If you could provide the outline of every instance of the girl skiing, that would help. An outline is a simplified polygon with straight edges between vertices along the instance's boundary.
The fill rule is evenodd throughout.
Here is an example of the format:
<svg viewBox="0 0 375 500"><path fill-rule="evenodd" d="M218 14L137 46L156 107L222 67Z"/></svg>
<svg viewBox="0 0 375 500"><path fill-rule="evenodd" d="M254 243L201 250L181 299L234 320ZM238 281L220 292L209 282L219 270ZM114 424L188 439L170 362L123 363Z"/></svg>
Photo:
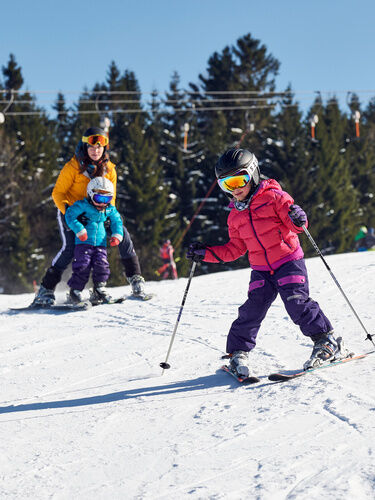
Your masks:
<svg viewBox="0 0 375 500"><path fill-rule="evenodd" d="M287 311L293 322L299 326L303 334L311 338L314 344L311 357L304 365L305 370L324 363L347 356L342 340L334 337L332 325L317 303L310 298L307 272L298 236L308 224L306 213L297 205L289 194L283 191L278 183L273 179L261 180L257 159L250 151L232 148L220 157L215 167L217 181L221 189L232 197L228 219L229 242L219 246L208 246L199 242L190 244L187 254L187 258L213 263L234 261L247 252L252 271L247 300L239 309L239 316L232 324L227 339L227 351L231 356L230 366L234 373L245 377L249 375L248 354L255 346L259 328L269 308L279 293Z"/></svg>

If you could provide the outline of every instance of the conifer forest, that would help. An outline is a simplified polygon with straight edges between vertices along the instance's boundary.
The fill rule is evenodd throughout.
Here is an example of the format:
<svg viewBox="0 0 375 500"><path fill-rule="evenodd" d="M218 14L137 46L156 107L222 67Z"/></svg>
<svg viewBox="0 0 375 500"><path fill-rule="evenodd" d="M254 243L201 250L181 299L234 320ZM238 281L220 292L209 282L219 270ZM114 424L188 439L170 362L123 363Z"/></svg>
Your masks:
<svg viewBox="0 0 375 500"><path fill-rule="evenodd" d="M342 109L337 96L333 95L326 99L317 91L308 111L303 113L293 90L293 82L285 89L276 89L276 79L281 62L274 58L263 43L247 34L220 52L212 54L201 74L192 76L188 88L181 88L178 72L171 76L169 88L143 95L134 72L118 67L114 60L92 89L83 89L73 104L67 102L67 96L58 91L52 109L45 109L38 101L39 97L29 90L16 54L10 54L8 61L1 61L0 88L0 169L3 187L0 203L0 290L6 294L32 291L34 282L38 283L61 244L51 192L61 169L72 156L83 133L90 126L107 127L110 143L110 160L115 163L118 177L116 205L134 242L145 280L158 280L155 271L160 265L158 248L166 238L174 244L179 276L187 276L190 264L185 255L188 244L197 240L209 244L220 244L227 240L228 199L215 183L214 164L226 149L235 146L248 149L257 156L263 178L274 177L306 212L309 218L309 229L324 254L340 253L353 251L355 235L361 225L373 226L375 215L375 97L364 105L354 92L348 92L346 109ZM109 249L111 268L111 287L125 283L117 249ZM198 266L200 274L249 266L245 255L234 263ZM316 254L305 237L300 238L307 258Z"/></svg>

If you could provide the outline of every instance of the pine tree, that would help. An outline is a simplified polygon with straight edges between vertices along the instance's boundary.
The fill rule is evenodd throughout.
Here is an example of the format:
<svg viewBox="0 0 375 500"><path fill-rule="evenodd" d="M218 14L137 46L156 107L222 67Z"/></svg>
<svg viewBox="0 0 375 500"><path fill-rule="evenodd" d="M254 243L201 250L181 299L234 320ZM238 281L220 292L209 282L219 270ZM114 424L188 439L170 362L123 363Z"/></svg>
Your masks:
<svg viewBox="0 0 375 500"><path fill-rule="evenodd" d="M360 105L357 96L353 96L350 105L352 115L348 121L348 128L351 130L348 133L346 157L350 167L352 182L357 194L359 205L358 215L356 220L357 224L356 230L354 231L353 238L360 226L375 227L375 141L375 100L370 101L364 112L361 112ZM355 124L353 117L355 111L359 111L361 115L360 137L358 139L354 133Z"/></svg>
<svg viewBox="0 0 375 500"><path fill-rule="evenodd" d="M302 113L299 108L298 104L294 102L293 94L290 87L287 87L285 95L280 101L281 111L276 115L272 133L266 148L262 163L262 174L268 177L275 178L281 185L284 190L291 194L297 203L301 204L308 210L309 199L314 186L310 181L309 173L310 165L309 159L306 154L306 150L308 146L308 139L305 128L302 122Z"/></svg>
<svg viewBox="0 0 375 500"><path fill-rule="evenodd" d="M8 96L11 91L18 91L22 86L24 82L22 75L22 70L18 65L15 58L14 54L10 54L9 60L7 66L2 66L2 72L5 79L5 87L9 92Z"/></svg>
<svg viewBox="0 0 375 500"><path fill-rule="evenodd" d="M187 102L188 98L186 92L180 88L180 79L178 74L174 73L171 80L169 92L167 93L165 103L167 110L160 115L160 137L159 141L160 147L159 157L163 165L165 182L168 188L170 201L168 214L162 239L170 239L174 245L179 274L187 272L189 264L183 257L190 235L186 236L190 223L195 223L192 219L199 202L196 198L197 186L201 180L200 176L199 165L202 160L202 143L197 124L197 117L191 104ZM204 220L200 223L204 225Z"/></svg>
<svg viewBox="0 0 375 500"><path fill-rule="evenodd" d="M274 104L269 102L273 94L279 63L272 55L268 54L265 46L249 34L237 40L235 46L227 47L220 53L215 52L209 60L205 76L199 75L200 84L189 84L196 95L197 109L209 109L199 113L199 127L204 138L205 150L205 159L201 165L202 177L205 181L205 186L199 186L198 196L203 198L215 180L214 166L219 156L228 148L234 146L246 148L253 152L258 158L262 159L273 120L271 113ZM204 231L197 225L193 231L193 235L202 236L207 244L227 242L226 225L228 200L225 194L216 187L202 210L202 214L210 224L206 224ZM227 269L247 265L245 258L235 263L227 264ZM201 267L205 270L210 271L222 270L222 266Z"/></svg>
<svg viewBox="0 0 375 500"><path fill-rule="evenodd" d="M69 116L69 110L66 106L65 96L59 92L53 108L56 112L55 124L55 136L58 142L59 148L59 156L57 161L61 169L70 159L74 153L74 141L72 138L72 126L73 120Z"/></svg>
<svg viewBox="0 0 375 500"><path fill-rule="evenodd" d="M27 92L20 92L20 87L23 83L21 70L11 54L8 66L3 67L4 87L11 92L17 91L16 98L7 113L3 129L3 136L2 140L6 142L9 155L3 162L3 173L11 179L15 187L10 197L13 201L13 209L11 210L10 237L6 244L5 254L14 265L5 267L3 272L8 282L9 291L17 291L26 286L31 290L33 280L38 279L46 260L50 258L50 253L55 250L52 246L55 222L55 210L50 196L52 188L57 154L57 145L53 135L53 125L40 108L36 106L34 97ZM3 209L9 212L9 202Z"/></svg>
<svg viewBox="0 0 375 500"><path fill-rule="evenodd" d="M356 223L356 216L358 212L358 202L356 192L353 188L350 167L345 155L345 136L346 118L341 112L336 98L331 98L325 106L321 108L318 125L316 129L316 136L317 142L310 147L311 161L314 167L311 177L315 189L312 195L310 222L314 234L318 235L318 240L322 250L341 252L351 250L353 233ZM314 250L310 250L312 255Z"/></svg>
<svg viewBox="0 0 375 500"><path fill-rule="evenodd" d="M122 153L123 159L117 168L119 177L118 188L118 200L116 204L124 219L125 224L131 235L142 266L142 274L149 279L155 279L155 270L160 266L158 252L159 245L164 231L165 218L167 214L167 198L168 194L163 183L163 172L158 160L158 155L156 146L140 123L140 117L136 116L133 122L128 127L128 140L124 143Z"/></svg>

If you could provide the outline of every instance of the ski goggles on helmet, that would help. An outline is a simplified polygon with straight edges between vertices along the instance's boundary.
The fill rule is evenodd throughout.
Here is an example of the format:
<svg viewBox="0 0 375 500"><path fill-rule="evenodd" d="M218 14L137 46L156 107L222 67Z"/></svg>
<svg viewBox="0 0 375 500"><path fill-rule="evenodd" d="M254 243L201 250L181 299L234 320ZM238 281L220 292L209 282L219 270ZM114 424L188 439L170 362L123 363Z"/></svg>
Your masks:
<svg viewBox="0 0 375 500"><path fill-rule="evenodd" d="M218 179L217 181L220 188L224 191L231 193L236 189L245 187L250 181L250 175L244 172L237 175L230 176Z"/></svg>
<svg viewBox="0 0 375 500"><path fill-rule="evenodd" d="M103 135L95 134L97 135L83 136L82 138L82 142L86 143L90 146L94 146L98 145L104 147L108 145L109 141L108 137L104 135Z"/></svg>
<svg viewBox="0 0 375 500"><path fill-rule="evenodd" d="M109 204L111 201L113 197L113 195L109 194L98 193L94 193L92 197L92 199L95 203L100 204Z"/></svg>

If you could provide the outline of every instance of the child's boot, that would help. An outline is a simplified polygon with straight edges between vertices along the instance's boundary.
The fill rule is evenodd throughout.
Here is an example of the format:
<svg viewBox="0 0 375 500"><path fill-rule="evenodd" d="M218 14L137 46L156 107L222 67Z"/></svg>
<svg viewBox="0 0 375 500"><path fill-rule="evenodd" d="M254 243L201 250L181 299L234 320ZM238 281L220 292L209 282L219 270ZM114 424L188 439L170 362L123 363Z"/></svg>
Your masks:
<svg viewBox="0 0 375 500"><path fill-rule="evenodd" d="M244 377L248 377L249 375L248 356L248 352L240 350L238 350L233 352L230 361L230 366L233 371L240 376Z"/></svg>
<svg viewBox="0 0 375 500"><path fill-rule="evenodd" d="M93 305L95 305L103 303L109 303L112 299L112 298L105 287L107 283L103 282L100 282L102 283L94 283L94 287L92 291L90 291L90 300Z"/></svg>
<svg viewBox="0 0 375 500"><path fill-rule="evenodd" d="M341 337L335 338L333 335L333 331L325 333L312 337L314 344L312 353L310 359L304 363L304 370L306 370L318 367L324 364L327 364L336 360L343 359L349 356L349 350L345 348Z"/></svg>
<svg viewBox="0 0 375 500"><path fill-rule="evenodd" d="M69 301L73 304L77 304L83 301L82 292L83 291L72 289L70 289L68 296Z"/></svg>

